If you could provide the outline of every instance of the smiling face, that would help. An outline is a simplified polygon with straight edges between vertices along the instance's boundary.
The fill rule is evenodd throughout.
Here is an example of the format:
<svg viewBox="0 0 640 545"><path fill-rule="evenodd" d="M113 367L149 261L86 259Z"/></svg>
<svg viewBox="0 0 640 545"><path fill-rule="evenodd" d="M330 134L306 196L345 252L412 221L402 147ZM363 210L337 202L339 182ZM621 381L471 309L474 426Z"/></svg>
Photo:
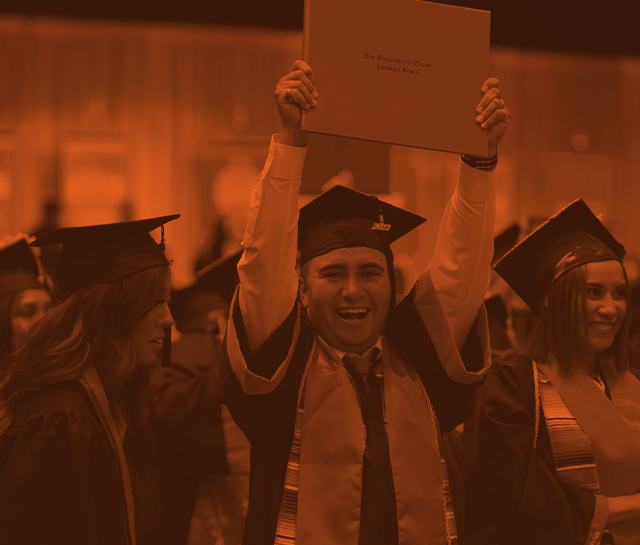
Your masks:
<svg viewBox="0 0 640 545"><path fill-rule="evenodd" d="M374 345L383 330L390 303L391 287L385 254L377 250L365 247L337 249L312 259L304 265L300 285L300 295L303 306L308 309L311 322L320 336L332 346L342 351L362 354Z"/></svg>
<svg viewBox="0 0 640 545"><path fill-rule="evenodd" d="M24 339L32 325L42 316L45 311L52 306L50 293L45 289L26 289L17 295L12 305L10 318L11 324L11 343L14 348Z"/></svg>
<svg viewBox="0 0 640 545"><path fill-rule="evenodd" d="M133 326L131 334L137 365L149 366L154 364L161 350L166 327L171 327L174 323L168 305L171 288L171 279L168 277L162 296L150 311Z"/></svg>
<svg viewBox="0 0 640 545"><path fill-rule="evenodd" d="M586 265L587 281L586 299L587 303L587 338L590 352L600 352L609 348L612 344L616 335L621 327L627 312L627 287L626 280L622 266L618 261L591 262Z"/></svg>

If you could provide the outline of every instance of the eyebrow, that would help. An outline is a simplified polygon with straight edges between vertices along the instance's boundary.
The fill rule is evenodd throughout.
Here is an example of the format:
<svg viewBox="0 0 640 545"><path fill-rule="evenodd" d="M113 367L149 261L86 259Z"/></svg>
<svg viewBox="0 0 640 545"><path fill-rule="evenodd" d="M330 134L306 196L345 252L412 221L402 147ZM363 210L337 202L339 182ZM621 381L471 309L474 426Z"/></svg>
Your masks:
<svg viewBox="0 0 640 545"><path fill-rule="evenodd" d="M602 283L598 282L591 281L593 282L587 282L587 286L590 287L599 287L603 288L606 286ZM622 282L614 286L614 289L625 288L627 288L627 284L626 282Z"/></svg>
<svg viewBox="0 0 640 545"><path fill-rule="evenodd" d="M318 272L321 273L332 270L343 270L348 267L343 263L336 263L338 262L328 264L320 268ZM374 268L381 271L384 271L384 267L379 264L375 262L367 262L358 265L359 270L370 268Z"/></svg>
<svg viewBox="0 0 640 545"><path fill-rule="evenodd" d="M344 264L340 263L331 263L329 264L324 266L319 269L318 272L321 273L337 269L342 270L346 268Z"/></svg>
<svg viewBox="0 0 640 545"><path fill-rule="evenodd" d="M381 271L384 271L384 267L379 264L375 262L371 262L369 263L365 263L361 265L360 264L360 269L371 268L375 268Z"/></svg>

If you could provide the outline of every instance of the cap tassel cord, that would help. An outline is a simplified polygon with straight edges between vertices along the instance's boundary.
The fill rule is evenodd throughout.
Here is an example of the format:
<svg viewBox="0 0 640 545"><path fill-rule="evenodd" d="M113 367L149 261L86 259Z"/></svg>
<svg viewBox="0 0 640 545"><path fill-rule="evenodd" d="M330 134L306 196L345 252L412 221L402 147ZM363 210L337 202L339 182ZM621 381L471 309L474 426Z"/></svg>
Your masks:
<svg viewBox="0 0 640 545"><path fill-rule="evenodd" d="M382 206L379 199L375 196L371 196L376 200L378 209L378 214L379 222L373 224L372 230L388 232L392 225L385 223L383 213Z"/></svg>
<svg viewBox="0 0 640 545"><path fill-rule="evenodd" d="M163 339L162 347L161 366L164 367L171 367L171 326L164 329L165 335Z"/></svg>
<svg viewBox="0 0 640 545"><path fill-rule="evenodd" d="M161 240L159 244L160 249L164 252L165 250L165 246L164 229L164 225L161 225Z"/></svg>

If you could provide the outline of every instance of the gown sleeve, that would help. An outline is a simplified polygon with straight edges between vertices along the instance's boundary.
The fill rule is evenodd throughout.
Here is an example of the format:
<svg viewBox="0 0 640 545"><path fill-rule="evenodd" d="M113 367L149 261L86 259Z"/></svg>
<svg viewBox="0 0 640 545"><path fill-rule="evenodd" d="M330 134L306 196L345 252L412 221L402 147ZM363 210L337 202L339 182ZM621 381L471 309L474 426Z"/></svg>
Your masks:
<svg viewBox="0 0 640 545"><path fill-rule="evenodd" d="M457 186L445 209L439 231L433 258L428 270L430 281L437 292L455 347L462 347L476 319L478 312L482 306L489 285L493 252L493 239L498 171L488 172L470 167L460 161ZM430 307L429 290L424 288L416 291L416 305L428 322L428 311L422 312L422 299L426 296L425 309Z"/></svg>
<svg viewBox="0 0 640 545"><path fill-rule="evenodd" d="M517 545L525 543L543 543L547 545L582 545L592 538L594 543L599 543L597 526L602 527L608 516L607 500L557 477L543 417L541 420L537 448L533 449L535 429L535 399L533 377L530 361L519 358L491 365L485 385L478 391L474 417L464 426L465 465L463 514L465 530L469 543L480 545Z"/></svg>
<svg viewBox="0 0 640 545"><path fill-rule="evenodd" d="M266 163L253 189L246 228L243 240L244 252L237 266L240 284L233 301L226 336L226 354L234 374L244 393L250 395L261 395L273 392L283 380L287 372L299 334L298 305L298 276L296 270L297 242L298 196L306 149L279 144L273 138Z"/></svg>
<svg viewBox="0 0 640 545"><path fill-rule="evenodd" d="M124 545L125 504L120 477L109 445L100 425L90 412L57 410L33 415L26 419L19 429L9 430L0 437L0 525L3 543L18 545L59 545Z"/></svg>

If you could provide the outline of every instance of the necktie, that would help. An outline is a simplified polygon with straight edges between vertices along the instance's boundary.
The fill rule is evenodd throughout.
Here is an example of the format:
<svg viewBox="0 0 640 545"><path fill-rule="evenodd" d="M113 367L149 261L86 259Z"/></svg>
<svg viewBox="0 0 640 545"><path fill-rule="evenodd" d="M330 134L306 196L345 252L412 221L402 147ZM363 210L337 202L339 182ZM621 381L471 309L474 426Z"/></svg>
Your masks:
<svg viewBox="0 0 640 545"><path fill-rule="evenodd" d="M376 347L368 358L349 355L343 356L342 360L353 381L359 396L362 417L366 432L366 439L363 463L361 512L359 545L394 545L398 543L398 533L395 495L388 444L385 430L382 386L375 374L375 368L381 360L380 352Z"/></svg>
<svg viewBox="0 0 640 545"><path fill-rule="evenodd" d="M372 361L366 358L358 357L359 356L344 355L342 360L346 367L350 367L355 370L358 374L362 375L366 375L369 371Z"/></svg>

